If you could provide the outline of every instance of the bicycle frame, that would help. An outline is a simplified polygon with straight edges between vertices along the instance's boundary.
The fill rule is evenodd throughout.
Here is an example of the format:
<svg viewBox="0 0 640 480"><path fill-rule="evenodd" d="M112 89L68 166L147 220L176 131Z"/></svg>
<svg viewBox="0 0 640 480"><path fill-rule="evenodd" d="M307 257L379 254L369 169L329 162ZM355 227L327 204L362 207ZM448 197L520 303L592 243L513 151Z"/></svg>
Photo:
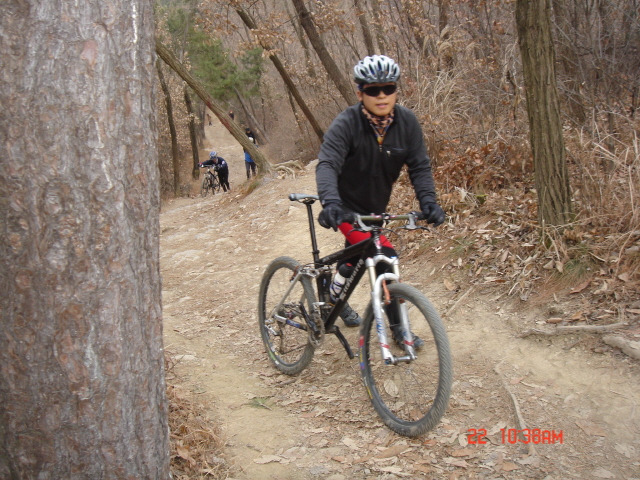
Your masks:
<svg viewBox="0 0 640 480"><path fill-rule="evenodd" d="M325 332L333 333L337 336L350 358L354 358L351 348L335 323L345 304L355 289L365 272L369 273L374 318L384 361L388 364L395 364L399 362L409 362L416 358L412 340L410 338L410 329L406 307L400 303L400 324L405 334L404 342L407 355L399 357L394 356L390 350L383 323L383 307L380 301L384 292L388 298L385 286L387 281L400 282L399 259L388 257L382 253L381 234L379 229L371 229L371 238L325 256L320 257L317 241L312 206L319 197L315 196L298 194L290 194L290 200L304 202L307 212L313 259L313 271L309 271L297 272L297 275L304 274L315 277L319 298L316 307L320 310ZM351 275L347 279L335 304L331 303L329 289L332 279L332 265L359 256ZM377 274L376 267L379 263L385 263L391 267L391 273ZM412 218L410 228L416 228ZM371 221L372 217L360 217ZM326 306L331 307L327 312Z"/></svg>

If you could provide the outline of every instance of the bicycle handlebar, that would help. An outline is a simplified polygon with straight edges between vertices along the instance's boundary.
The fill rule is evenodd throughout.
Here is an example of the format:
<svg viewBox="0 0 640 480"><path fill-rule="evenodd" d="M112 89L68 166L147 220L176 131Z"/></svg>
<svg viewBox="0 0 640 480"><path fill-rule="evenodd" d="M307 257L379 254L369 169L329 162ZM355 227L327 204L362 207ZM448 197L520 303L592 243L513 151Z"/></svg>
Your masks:
<svg viewBox="0 0 640 480"><path fill-rule="evenodd" d="M362 231L370 231L380 227L365 224L364 222L370 222L387 223L396 220L407 221L407 226L401 227L408 230L425 229L426 227L415 225L418 220L424 220L422 212L411 212L407 214L392 214L386 213L378 214L362 215L354 213L355 220L354 224ZM297 201L309 205L320 199L318 195L297 193L291 193L288 197L290 201Z"/></svg>
<svg viewBox="0 0 640 480"><path fill-rule="evenodd" d="M370 231L380 227L373 225L368 225L364 222L370 222L387 223L396 220L407 221L407 225L401 227L408 230L423 229L427 227L419 226L415 223L419 220L423 220L422 214L419 212L411 212L407 214L394 214L384 213L377 215L364 215L354 214L355 218L355 222L360 230L365 231Z"/></svg>

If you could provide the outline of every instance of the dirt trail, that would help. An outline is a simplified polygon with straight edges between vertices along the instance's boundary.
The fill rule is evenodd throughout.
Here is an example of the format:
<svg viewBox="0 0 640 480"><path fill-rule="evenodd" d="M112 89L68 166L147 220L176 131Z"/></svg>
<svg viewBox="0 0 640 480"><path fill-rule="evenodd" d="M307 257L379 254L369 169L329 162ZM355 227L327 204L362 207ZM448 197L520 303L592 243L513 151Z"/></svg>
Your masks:
<svg viewBox="0 0 640 480"><path fill-rule="evenodd" d="M246 178L241 148L216 120L207 130L209 145L229 162L232 192L205 198L183 198L164 204L161 216L161 262L166 349L180 360L175 369L180 381L223 427L228 437L228 452L238 479L491 478L520 479L610 478L623 479L640 478L640 371L637 364L622 357L595 354L571 336L553 338L518 338L517 333L536 324L537 314L528 304L504 304L499 292L467 296L445 320L454 354L455 380L449 409L441 425L421 439L407 439L391 433L376 417L361 384L357 359L349 360L335 336L327 337L308 369L297 377L283 376L270 367L259 336L256 311L258 286L264 267L276 256L287 255L303 260L310 257L305 208L286 199L290 192L315 192L313 167L295 178L265 179L260 188L243 198L239 191ZM403 265L404 278L425 292L442 313L448 311L463 293L445 289L427 258ZM562 432L563 443L529 445L503 443L500 430L518 428L516 408L528 427ZM323 252L341 247L341 236L320 228L318 241ZM486 429L486 444L468 444L469 429ZM343 329L355 352L357 331ZM362 300L353 302L355 307L363 307Z"/></svg>

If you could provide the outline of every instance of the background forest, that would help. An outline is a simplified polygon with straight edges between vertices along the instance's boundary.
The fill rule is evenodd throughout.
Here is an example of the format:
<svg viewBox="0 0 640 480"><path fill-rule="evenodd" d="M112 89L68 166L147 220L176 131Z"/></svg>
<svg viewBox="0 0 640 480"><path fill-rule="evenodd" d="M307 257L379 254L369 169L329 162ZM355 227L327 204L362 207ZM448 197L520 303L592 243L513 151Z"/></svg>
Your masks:
<svg viewBox="0 0 640 480"><path fill-rule="evenodd" d="M551 19L556 76L574 221L547 229L542 243L536 216L537 204L514 1L437 0L431 1L395 0L387 2L371 0L303 2L299 0L249 2L208 0L157 2L157 38L175 52L223 109L234 110L236 123L253 129L271 165L291 161L306 163L316 157L322 133L341 109L356 101L350 76L353 65L366 54L385 53L396 59L402 67L399 101L414 110L422 124L441 199L454 224L462 228L455 249L470 258L476 276L488 260L497 257L500 276L509 278L510 292L527 296L532 282L544 269L568 276L573 282L600 271L600 287L611 292L616 282L630 288L637 271L640 233L638 205L639 168L638 115L640 76L640 22L638 0L552 1ZM171 92L172 111L167 122L167 98L159 96L162 192L165 197L189 193L191 178L179 178L178 162L189 162L202 136L205 107L176 74L164 75ZM506 231L496 237L518 241L508 249L485 251L470 231L495 215ZM411 195L404 195L407 178L401 178L397 202L411 202ZM459 222L470 217L474 222Z"/></svg>

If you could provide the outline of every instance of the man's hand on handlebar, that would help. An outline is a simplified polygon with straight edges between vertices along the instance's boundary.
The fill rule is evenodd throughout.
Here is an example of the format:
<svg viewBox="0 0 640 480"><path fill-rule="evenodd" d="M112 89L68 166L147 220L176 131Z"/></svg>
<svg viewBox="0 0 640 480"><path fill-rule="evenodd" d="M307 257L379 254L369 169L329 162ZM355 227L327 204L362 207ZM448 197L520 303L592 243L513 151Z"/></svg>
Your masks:
<svg viewBox="0 0 640 480"><path fill-rule="evenodd" d="M355 218L353 212L350 211L343 208L341 204L337 203L329 203L324 206L318 217L318 221L321 226L325 228L331 228L336 232L339 225L345 222L353 222Z"/></svg>

